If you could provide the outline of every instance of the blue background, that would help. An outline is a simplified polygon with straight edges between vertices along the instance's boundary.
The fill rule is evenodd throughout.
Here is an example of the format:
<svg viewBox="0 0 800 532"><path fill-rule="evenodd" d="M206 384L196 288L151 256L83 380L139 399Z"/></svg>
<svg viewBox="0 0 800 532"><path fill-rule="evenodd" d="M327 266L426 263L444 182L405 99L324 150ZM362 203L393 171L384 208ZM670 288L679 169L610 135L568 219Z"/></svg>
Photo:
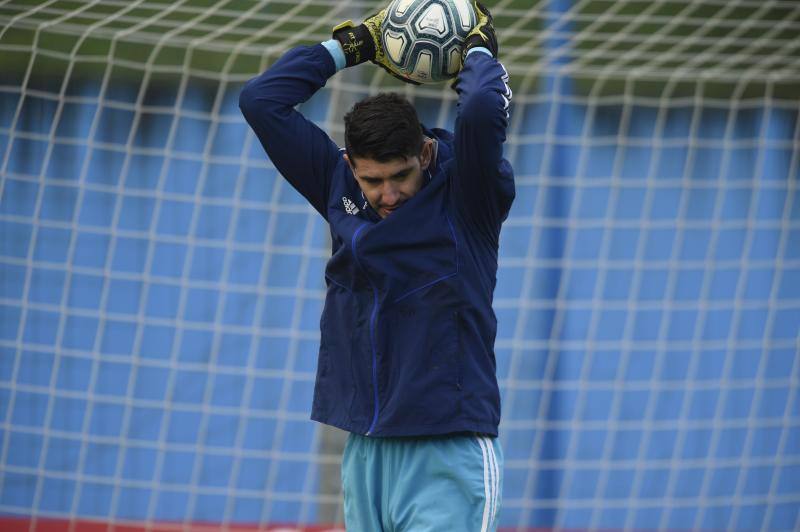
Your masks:
<svg viewBox="0 0 800 532"><path fill-rule="evenodd" d="M0 86L0 151L3 155L0 224L0 511L7 514L116 519L315 523L318 509L320 428L309 420L329 236L323 222L275 172L237 110L238 84L156 87L136 106L140 85L74 81L62 101L45 87ZM797 104L758 98L738 101L640 98L625 104L580 98L568 78L544 77L533 98L517 94L507 152L518 176L516 202L503 232L495 307L499 322L496 352L503 399L502 444L505 450L503 526L635 528L794 529L800 503L800 365L797 361L800 324L800 175ZM300 109L323 126L340 121L328 114L336 94L326 89ZM413 99L427 125L452 127L452 113L439 114L440 100L420 94Z"/></svg>

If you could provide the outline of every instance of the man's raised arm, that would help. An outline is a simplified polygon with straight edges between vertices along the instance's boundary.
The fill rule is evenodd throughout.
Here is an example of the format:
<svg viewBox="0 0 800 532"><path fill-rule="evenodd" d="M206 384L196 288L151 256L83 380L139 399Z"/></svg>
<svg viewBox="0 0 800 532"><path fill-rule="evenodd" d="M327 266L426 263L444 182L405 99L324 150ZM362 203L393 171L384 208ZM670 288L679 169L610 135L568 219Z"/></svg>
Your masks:
<svg viewBox="0 0 800 532"><path fill-rule="evenodd" d="M458 108L455 127L455 147L457 168L454 180L464 212L489 227L498 228L506 216L514 196L513 172L508 162L503 159L503 149L509 117L509 106L512 95L508 83L508 73L497 59L498 47L490 13L481 3L475 3L479 18L479 23L467 38L462 69L454 86L458 94Z"/></svg>
<svg viewBox="0 0 800 532"><path fill-rule="evenodd" d="M279 172L327 219L327 199L329 195L331 174L340 158L339 149L328 135L294 109L297 104L307 101L334 74L340 69L371 61L402 81L413 83L393 70L383 51L380 39L380 29L386 14L385 8L356 26L349 20L333 28L332 39L315 46L295 48L289 51L265 72L247 83L240 93L239 107Z"/></svg>
<svg viewBox="0 0 800 532"><path fill-rule="evenodd" d="M240 94L239 103L240 109L278 171L309 201L314 208L327 218L327 201L332 171L340 157L338 148L326 133L293 108L298 104L307 101L336 71L336 64L330 52L322 45L291 49L266 71L246 84Z"/></svg>

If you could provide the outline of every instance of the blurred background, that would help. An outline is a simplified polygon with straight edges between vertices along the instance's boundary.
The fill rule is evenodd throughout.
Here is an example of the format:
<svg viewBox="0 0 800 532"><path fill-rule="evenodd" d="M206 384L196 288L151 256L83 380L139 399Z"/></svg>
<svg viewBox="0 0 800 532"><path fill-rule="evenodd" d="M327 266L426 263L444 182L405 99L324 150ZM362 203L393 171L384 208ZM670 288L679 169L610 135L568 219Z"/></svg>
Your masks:
<svg viewBox="0 0 800 532"><path fill-rule="evenodd" d="M319 43L344 19L362 20L385 2L212 0L0 1L0 528L12 530L146 530L341 526L339 459L344 434L309 421L330 237L322 219L279 177L237 110L239 89L293 45ZM496 351L503 406L501 438L506 460L501 525L508 529L800 529L800 3L783 0L498 0L485 2L492 11L515 96L505 154L516 169L517 197L502 234L495 307L499 323ZM355 101L378 91L401 91L415 104L425 125L452 128L456 94L446 85L407 87L366 64L339 74L300 109L342 144L342 116Z"/></svg>

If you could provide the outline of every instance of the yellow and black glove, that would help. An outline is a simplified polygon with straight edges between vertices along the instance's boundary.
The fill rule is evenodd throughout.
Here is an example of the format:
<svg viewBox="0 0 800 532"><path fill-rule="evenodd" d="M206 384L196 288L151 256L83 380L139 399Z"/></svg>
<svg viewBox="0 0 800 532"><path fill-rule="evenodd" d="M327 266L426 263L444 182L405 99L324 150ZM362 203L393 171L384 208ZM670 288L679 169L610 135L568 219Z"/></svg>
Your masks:
<svg viewBox="0 0 800 532"><path fill-rule="evenodd" d="M462 57L462 64L466 57L469 50L475 47L485 47L492 53L493 57L498 58L499 47L493 23L493 17L487 8L480 1L474 1L474 7L478 20L476 25L467 36L463 50Z"/></svg>
<svg viewBox="0 0 800 532"><path fill-rule="evenodd" d="M333 28L333 36L341 45L344 52L347 67L357 65L369 61L381 67L394 77L404 82L416 85L420 84L405 77L390 63L383 49L381 37L381 27L388 11L384 9L366 19L363 23L357 26L350 20L344 22Z"/></svg>

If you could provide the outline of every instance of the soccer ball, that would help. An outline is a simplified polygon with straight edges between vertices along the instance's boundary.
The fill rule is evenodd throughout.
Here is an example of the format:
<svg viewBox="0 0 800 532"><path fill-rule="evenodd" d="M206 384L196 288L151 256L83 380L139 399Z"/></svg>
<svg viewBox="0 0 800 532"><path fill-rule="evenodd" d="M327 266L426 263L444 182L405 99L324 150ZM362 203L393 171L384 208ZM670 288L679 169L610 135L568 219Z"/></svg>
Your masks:
<svg viewBox="0 0 800 532"><path fill-rule="evenodd" d="M401 75L420 83L434 83L454 78L461 67L461 56L466 37L477 22L477 17L471 2L467 0L393 0L387 9L386 17L381 27L383 46L388 60Z"/></svg>

